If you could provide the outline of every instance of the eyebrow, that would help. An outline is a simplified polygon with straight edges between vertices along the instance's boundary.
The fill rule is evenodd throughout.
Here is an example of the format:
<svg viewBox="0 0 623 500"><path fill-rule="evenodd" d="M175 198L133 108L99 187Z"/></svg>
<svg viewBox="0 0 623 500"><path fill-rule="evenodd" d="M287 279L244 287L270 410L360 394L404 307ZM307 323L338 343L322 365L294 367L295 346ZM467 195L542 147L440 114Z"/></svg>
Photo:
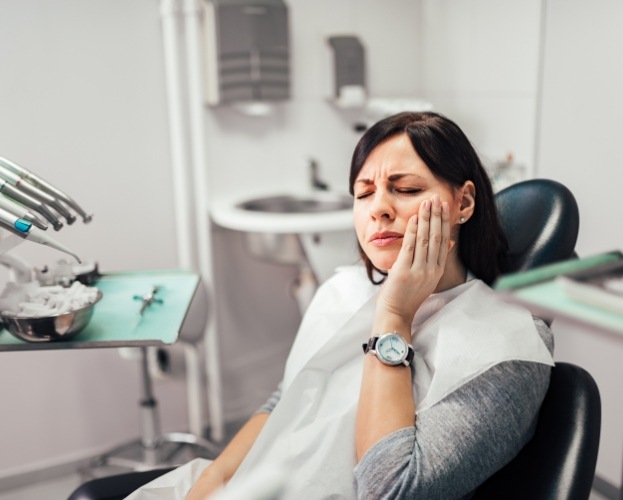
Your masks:
<svg viewBox="0 0 623 500"><path fill-rule="evenodd" d="M416 174L410 173L397 173L389 176L388 179L389 182L394 182L399 180L405 177L414 177L421 180L425 180L425 178ZM364 179L358 179L354 184L362 183L360 184L370 185L375 182L371 179L362 178Z"/></svg>

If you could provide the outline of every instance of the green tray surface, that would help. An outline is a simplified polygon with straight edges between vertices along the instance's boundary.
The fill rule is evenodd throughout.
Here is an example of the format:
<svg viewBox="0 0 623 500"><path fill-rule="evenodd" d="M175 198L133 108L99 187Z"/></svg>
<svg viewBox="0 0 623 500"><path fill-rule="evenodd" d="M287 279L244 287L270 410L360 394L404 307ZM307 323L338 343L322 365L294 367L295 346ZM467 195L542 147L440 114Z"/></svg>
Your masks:
<svg viewBox="0 0 623 500"><path fill-rule="evenodd" d="M528 308L535 314L546 319L552 319L558 317L578 322L591 327L596 327L619 334L623 333L623 315L593 306L569 297L555 278L562 275L571 275L575 273L596 271L603 267L621 260L623 256L618 250L578 259L574 259L537 268L532 270L504 276L493 287L511 301L519 302Z"/></svg>
<svg viewBox="0 0 623 500"><path fill-rule="evenodd" d="M93 284L103 292L103 298L95 307L92 319L87 327L70 340L35 343L24 341L15 337L5 329L0 329L0 351L118 347L169 345L176 341L199 281L198 274L186 271L166 270L104 274ZM160 288L155 297L162 299L162 303L152 303L140 316L139 311L143 301L134 298L149 293L154 285Z"/></svg>

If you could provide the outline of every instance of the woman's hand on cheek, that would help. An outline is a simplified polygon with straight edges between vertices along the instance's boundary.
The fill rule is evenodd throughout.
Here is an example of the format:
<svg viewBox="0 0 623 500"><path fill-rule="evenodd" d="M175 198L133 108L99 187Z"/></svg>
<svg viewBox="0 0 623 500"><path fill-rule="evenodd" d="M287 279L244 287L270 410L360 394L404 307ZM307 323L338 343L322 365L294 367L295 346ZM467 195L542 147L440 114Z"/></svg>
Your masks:
<svg viewBox="0 0 623 500"><path fill-rule="evenodd" d="M377 306L377 314L388 313L403 323L410 325L417 310L424 301L436 288L444 272L446 261L450 248L450 224L448 203L441 203L439 196L434 196L431 200L426 200L420 205L418 213L409 220L403 239L402 247L395 262L389 272L388 277L382 288Z"/></svg>

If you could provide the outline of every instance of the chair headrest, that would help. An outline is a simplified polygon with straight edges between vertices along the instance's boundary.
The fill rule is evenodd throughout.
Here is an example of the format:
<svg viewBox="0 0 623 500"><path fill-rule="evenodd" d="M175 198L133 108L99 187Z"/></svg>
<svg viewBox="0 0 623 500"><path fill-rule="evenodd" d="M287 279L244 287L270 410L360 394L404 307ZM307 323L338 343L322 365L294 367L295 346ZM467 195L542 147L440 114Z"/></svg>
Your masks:
<svg viewBox="0 0 623 500"><path fill-rule="evenodd" d="M495 195L501 224L509 244L509 258L504 273L521 271L534 267L568 259L573 257L579 229L579 211L575 198L569 189L559 182L546 179L532 179L509 186Z"/></svg>

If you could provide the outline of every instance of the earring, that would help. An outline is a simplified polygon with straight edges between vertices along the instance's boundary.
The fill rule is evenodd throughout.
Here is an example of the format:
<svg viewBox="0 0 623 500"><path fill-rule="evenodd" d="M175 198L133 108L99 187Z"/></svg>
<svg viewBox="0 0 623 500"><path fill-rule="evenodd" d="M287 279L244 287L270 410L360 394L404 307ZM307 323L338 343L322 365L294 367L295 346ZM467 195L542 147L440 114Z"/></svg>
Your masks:
<svg viewBox="0 0 623 500"><path fill-rule="evenodd" d="M465 217L461 217L460 219L460 223L464 223L466 221Z"/></svg>

